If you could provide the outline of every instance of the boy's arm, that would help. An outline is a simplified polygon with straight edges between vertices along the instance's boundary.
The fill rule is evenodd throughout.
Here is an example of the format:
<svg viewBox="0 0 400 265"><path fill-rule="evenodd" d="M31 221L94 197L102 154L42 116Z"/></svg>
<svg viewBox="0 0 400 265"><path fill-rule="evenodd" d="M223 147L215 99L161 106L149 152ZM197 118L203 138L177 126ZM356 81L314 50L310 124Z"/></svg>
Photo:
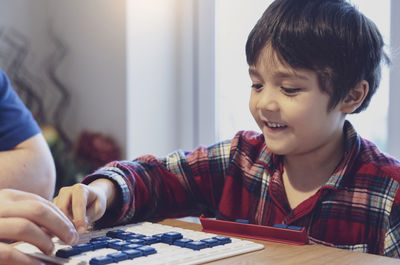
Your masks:
<svg viewBox="0 0 400 265"><path fill-rule="evenodd" d="M79 184L61 189L59 195L55 198L54 202L71 220L76 221L79 211L80 218L89 224L96 220L95 225L99 227L115 225L119 223L136 222L152 218L158 218L175 217L208 213L215 214L220 202L226 179L231 169L242 163L247 168L258 159L259 152L263 149L264 141L256 132L247 134L239 132L232 141L226 141L207 148L201 146L192 152L176 151L162 160L149 155L141 157L133 161L116 161L108 164L87 177ZM93 189L94 182L107 180L108 184L104 187ZM114 193L113 197L108 195L106 189L111 189ZM100 207L92 207L96 204ZM245 168L236 169L240 171Z"/></svg>
<svg viewBox="0 0 400 265"><path fill-rule="evenodd" d="M198 214L203 211L216 210L220 197L229 162L231 142L227 141L206 148L201 146L192 152L177 151L162 159L149 155L141 157L133 161L118 161L109 163L106 167L101 168L85 179L83 183L88 184L99 178L108 178L113 182L118 195L114 203L115 207L109 208L102 219L97 223L101 226L108 226L116 223L136 221L151 218L177 217L193 214Z"/></svg>
<svg viewBox="0 0 400 265"><path fill-rule="evenodd" d="M0 152L0 168L2 169L0 172L0 189L5 188L11 188L34 193L39 195L47 199L51 199L54 193L55 179L55 166L48 146L41 133L35 135L22 142L10 150Z"/></svg>
<svg viewBox="0 0 400 265"><path fill-rule="evenodd" d="M111 180L104 178L100 178L95 180L88 185L81 184L79 183L69 187L61 188L58 195L53 202L73 223L78 232L81 233L85 232L90 224L103 216L107 208L112 209L119 207L114 205L118 199L115 199L121 195L117 193L117 188Z"/></svg>

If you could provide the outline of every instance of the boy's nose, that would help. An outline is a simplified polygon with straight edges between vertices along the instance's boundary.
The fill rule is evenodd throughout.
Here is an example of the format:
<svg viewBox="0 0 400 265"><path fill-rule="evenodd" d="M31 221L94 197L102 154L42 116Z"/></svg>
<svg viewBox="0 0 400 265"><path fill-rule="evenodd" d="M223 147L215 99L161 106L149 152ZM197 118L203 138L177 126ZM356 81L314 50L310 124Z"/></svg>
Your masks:
<svg viewBox="0 0 400 265"><path fill-rule="evenodd" d="M270 90L266 89L265 88L259 96L261 96L260 97L258 101L257 108L262 111L270 111L274 112L279 110L279 106L276 95Z"/></svg>

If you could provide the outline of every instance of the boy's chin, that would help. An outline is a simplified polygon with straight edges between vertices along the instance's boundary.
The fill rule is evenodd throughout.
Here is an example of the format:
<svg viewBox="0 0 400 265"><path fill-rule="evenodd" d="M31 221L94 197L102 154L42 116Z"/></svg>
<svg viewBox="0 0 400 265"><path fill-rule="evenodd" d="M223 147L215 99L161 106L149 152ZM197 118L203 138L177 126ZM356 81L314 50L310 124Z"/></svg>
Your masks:
<svg viewBox="0 0 400 265"><path fill-rule="evenodd" d="M287 148L275 146L273 145L268 145L267 143L267 147L273 154L278 155L282 155L282 156L287 154L288 151Z"/></svg>

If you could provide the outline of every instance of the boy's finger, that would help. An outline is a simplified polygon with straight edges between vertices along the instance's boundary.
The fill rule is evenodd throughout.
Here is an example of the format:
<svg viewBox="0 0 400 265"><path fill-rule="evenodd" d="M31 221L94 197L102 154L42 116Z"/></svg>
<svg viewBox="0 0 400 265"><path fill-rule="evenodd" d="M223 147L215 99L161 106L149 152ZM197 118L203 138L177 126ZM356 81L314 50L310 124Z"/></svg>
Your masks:
<svg viewBox="0 0 400 265"><path fill-rule="evenodd" d="M72 195L70 192L64 191L65 192L60 191L59 195L53 200L53 204L70 220L72 221L73 219L73 217L71 209L71 199Z"/></svg>
<svg viewBox="0 0 400 265"><path fill-rule="evenodd" d="M83 233L87 230L88 222L86 214L87 203L88 195L89 191L88 191L87 187L81 184L77 184L79 185L74 185L72 189L72 209L73 221L75 226L79 233Z"/></svg>

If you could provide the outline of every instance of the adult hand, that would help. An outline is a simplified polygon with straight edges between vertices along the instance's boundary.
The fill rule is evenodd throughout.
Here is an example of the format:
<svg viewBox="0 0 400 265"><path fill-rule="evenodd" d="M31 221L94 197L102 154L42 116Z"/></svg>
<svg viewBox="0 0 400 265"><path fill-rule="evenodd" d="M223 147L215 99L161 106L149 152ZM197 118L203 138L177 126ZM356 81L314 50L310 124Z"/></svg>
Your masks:
<svg viewBox="0 0 400 265"><path fill-rule="evenodd" d="M108 190L114 186L108 179L98 179L89 185L81 184L76 184L72 186L62 188L57 196L53 201L73 223L79 233L85 232L90 224L103 216L107 208Z"/></svg>
<svg viewBox="0 0 400 265"><path fill-rule="evenodd" d="M35 194L9 189L2 189L0 192L0 239L18 241L23 241L34 245L46 254L51 254L54 249L54 245L51 239L52 235L58 237L67 244L75 244L78 240L79 236L73 225L63 213L52 203ZM0 264L41 264L40 261L22 253L10 245L5 243L0 243Z"/></svg>

